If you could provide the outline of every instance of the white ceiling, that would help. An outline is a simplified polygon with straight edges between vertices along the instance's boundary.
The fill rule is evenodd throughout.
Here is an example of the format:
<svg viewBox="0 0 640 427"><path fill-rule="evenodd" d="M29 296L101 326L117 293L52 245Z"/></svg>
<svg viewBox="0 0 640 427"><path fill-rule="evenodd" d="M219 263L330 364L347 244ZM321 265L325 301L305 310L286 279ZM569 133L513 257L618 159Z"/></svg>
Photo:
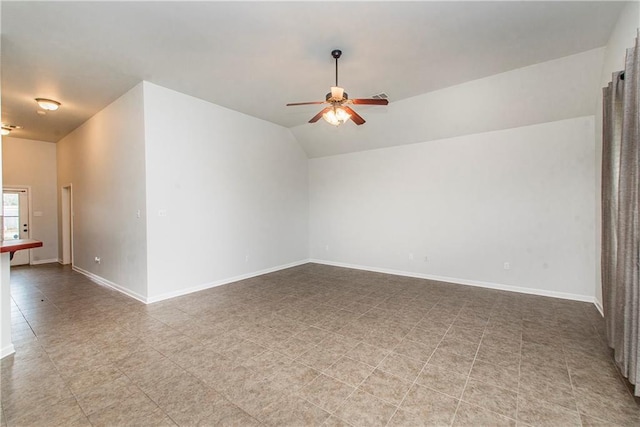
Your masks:
<svg viewBox="0 0 640 427"><path fill-rule="evenodd" d="M498 73L592 49L605 45L624 3L615 2L211 2L4 2L2 6L2 122L24 126L11 136L56 142L143 79L289 128L305 123L317 110L317 106L285 107L286 102L322 100L335 79L331 49L343 49L340 65L340 83L353 99L386 91L391 102ZM64 104L59 111L42 116L36 114L35 97L53 98Z"/></svg>

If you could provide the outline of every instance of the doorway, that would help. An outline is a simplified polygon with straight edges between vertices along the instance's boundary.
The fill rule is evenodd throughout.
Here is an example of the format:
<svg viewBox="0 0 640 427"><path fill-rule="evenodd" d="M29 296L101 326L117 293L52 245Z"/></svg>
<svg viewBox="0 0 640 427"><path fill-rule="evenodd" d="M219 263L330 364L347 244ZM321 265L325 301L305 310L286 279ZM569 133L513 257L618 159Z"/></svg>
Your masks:
<svg viewBox="0 0 640 427"><path fill-rule="evenodd" d="M28 188L13 187L9 188L5 187L3 190L3 225L2 223L3 240L8 241L22 239L28 239L30 235L29 192ZM11 266L26 265L30 264L30 260L31 250L16 251L10 264Z"/></svg>
<svg viewBox="0 0 640 427"><path fill-rule="evenodd" d="M62 264L65 265L71 264L73 267L73 210L72 185L70 184L61 188L61 219L62 253Z"/></svg>

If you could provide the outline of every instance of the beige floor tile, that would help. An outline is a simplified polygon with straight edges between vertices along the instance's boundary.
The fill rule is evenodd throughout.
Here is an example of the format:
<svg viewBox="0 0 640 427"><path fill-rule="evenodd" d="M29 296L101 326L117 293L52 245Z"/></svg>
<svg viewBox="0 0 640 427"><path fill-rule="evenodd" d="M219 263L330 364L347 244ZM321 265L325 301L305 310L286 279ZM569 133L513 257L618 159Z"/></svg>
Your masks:
<svg viewBox="0 0 640 427"><path fill-rule="evenodd" d="M580 413L607 421L623 425L640 425L640 407L634 400L629 393L612 395L606 396L581 389L574 390L577 406Z"/></svg>
<svg viewBox="0 0 640 427"><path fill-rule="evenodd" d="M51 406L59 402L73 398L72 394L62 379L58 376L46 380L40 383L40 387L36 387L30 384L27 388L3 390L1 397L3 410L6 418L9 424L14 420L22 416L35 408Z"/></svg>
<svg viewBox="0 0 640 427"><path fill-rule="evenodd" d="M517 392L499 387L470 378L467 384L463 394L462 400L469 403L479 406L508 417L514 419L516 418L518 406L518 397Z"/></svg>
<svg viewBox="0 0 640 427"><path fill-rule="evenodd" d="M335 363L323 371L328 375L352 386L357 386L369 376L373 372L374 368L370 365L350 358L346 356L341 358Z"/></svg>
<svg viewBox="0 0 640 427"><path fill-rule="evenodd" d="M128 377L123 375L112 381L100 385L90 390L84 392L76 397L79 404L85 414L89 415L99 410L126 400L131 396L135 394L142 394L142 392L138 387L134 385Z"/></svg>
<svg viewBox="0 0 640 427"><path fill-rule="evenodd" d="M157 423L160 425L171 425L173 424L153 401L143 394L133 394L127 399L99 410L88 416L92 425L99 426L126 425L149 425Z"/></svg>
<svg viewBox="0 0 640 427"><path fill-rule="evenodd" d="M441 368L435 365L427 364L417 378L416 383L434 390L448 395L457 398L461 397L467 381L467 376Z"/></svg>
<svg viewBox="0 0 640 427"><path fill-rule="evenodd" d="M352 426L345 421L337 417L332 415L321 425L324 427L350 427Z"/></svg>
<svg viewBox="0 0 640 427"><path fill-rule="evenodd" d="M517 370L519 368L521 356L519 352L504 351L483 343L482 343L479 348L475 359L484 362L489 363L503 367Z"/></svg>
<svg viewBox="0 0 640 427"><path fill-rule="evenodd" d="M425 364L423 361L417 360L395 353L391 353L382 361L377 368L411 383L415 380Z"/></svg>
<svg viewBox="0 0 640 427"><path fill-rule="evenodd" d="M287 396L267 408L262 419L266 425L275 426L319 426L323 424L331 414L301 398L296 396Z"/></svg>
<svg viewBox="0 0 640 427"><path fill-rule="evenodd" d="M395 413L391 419L388 424L389 427L415 427L431 426L436 425L423 418L418 414L401 409L398 409Z"/></svg>
<svg viewBox="0 0 640 427"><path fill-rule="evenodd" d="M581 414L580 417L583 427L620 427L623 425L614 423L610 421L601 420L601 419L593 417L583 414Z"/></svg>
<svg viewBox="0 0 640 427"><path fill-rule="evenodd" d="M559 405L571 410L576 410L576 402L574 392L572 387L563 383L551 383L541 378L525 381L520 381L519 388L519 395L526 399L538 399Z"/></svg>
<svg viewBox="0 0 640 427"><path fill-rule="evenodd" d="M111 364L106 364L92 368L66 379L67 384L70 389L76 396L81 394L86 391L119 378L123 375L121 371Z"/></svg>
<svg viewBox="0 0 640 427"><path fill-rule="evenodd" d="M480 426L487 426L496 427L503 426L516 427L516 420L512 419L491 411L482 407L471 404L465 402L461 402L458 408L454 419L453 426L458 427L467 426L471 427Z"/></svg>
<svg viewBox="0 0 640 427"><path fill-rule="evenodd" d="M503 388L509 389L514 391L518 391L519 377L519 372L517 368L514 369L475 359L470 375L471 378Z"/></svg>
<svg viewBox="0 0 640 427"><path fill-rule="evenodd" d="M69 399L63 400L49 406L34 406L31 410L16 418L9 421L9 425L22 426L51 425L66 425L75 419L78 423L82 418L87 419L77 402L73 397Z"/></svg>
<svg viewBox="0 0 640 427"><path fill-rule="evenodd" d="M433 353L436 347L429 344L425 344L409 340L410 339L403 339L393 350L394 352L408 357L414 359L422 361L427 362Z"/></svg>
<svg viewBox="0 0 640 427"><path fill-rule="evenodd" d="M555 427L556 426L581 426L581 420L577 411L571 411L564 407L540 400L534 399L527 399L521 397L518 401L518 407L517 416L518 420L531 425Z"/></svg>
<svg viewBox="0 0 640 427"><path fill-rule="evenodd" d="M300 395L317 406L331 413L333 413L356 388L323 374L321 374L299 392Z"/></svg>
<svg viewBox="0 0 640 427"><path fill-rule="evenodd" d="M145 391L148 397L154 401L173 421L180 425L191 425L200 423L209 418L212 406L224 400L221 395L206 386L194 377L187 374L179 377L173 377L162 380L156 383Z"/></svg>
<svg viewBox="0 0 640 427"><path fill-rule="evenodd" d="M446 350L468 357L474 358L476 355L479 346L479 342L475 342L462 339L455 338L452 336L447 335L439 344L437 348ZM458 328L459 331L462 328Z"/></svg>
<svg viewBox="0 0 640 427"><path fill-rule="evenodd" d="M343 356L342 354L334 351L332 349L328 349L318 346L308 351L297 358L296 361L319 371L324 370L332 365Z"/></svg>
<svg viewBox="0 0 640 427"><path fill-rule="evenodd" d="M228 402L222 402L212 406L212 412L209 419L202 423L203 426L212 425L223 427L256 427L260 425L259 421L254 418L236 406Z"/></svg>
<svg viewBox="0 0 640 427"><path fill-rule="evenodd" d="M268 350L243 362L243 366L247 367L259 374L264 378L268 378L274 375L279 368L289 365L293 362L293 359L274 351Z"/></svg>
<svg viewBox="0 0 640 427"><path fill-rule="evenodd" d="M290 364L279 368L274 375L273 380L277 388L289 390L291 392L295 392L300 390L316 378L320 373L320 372L309 367L294 361Z"/></svg>
<svg viewBox="0 0 640 427"><path fill-rule="evenodd" d="M449 425L453 420L459 400L416 384L414 384L408 393L401 405L401 409L411 412L417 415L422 419L424 423L439 425Z"/></svg>
<svg viewBox="0 0 640 427"><path fill-rule="evenodd" d="M300 356L304 353L316 347L314 343L307 341L301 339L294 336L284 341L271 346L271 350L272 349L281 353L291 358L296 358Z"/></svg>
<svg viewBox="0 0 640 427"><path fill-rule="evenodd" d="M468 375L474 362L474 358L465 356L443 349L436 349L431 358L429 359L428 364L438 366L444 369L455 372L462 375Z"/></svg>
<svg viewBox="0 0 640 427"><path fill-rule="evenodd" d="M295 335L296 338L313 343L317 345L323 340L332 335L328 331L321 329L317 327L311 326L299 332Z"/></svg>
<svg viewBox="0 0 640 427"><path fill-rule="evenodd" d="M387 349L364 343L360 343L354 348L346 353L349 358L354 359L372 366L374 367L378 365L378 364L391 352Z"/></svg>
<svg viewBox="0 0 640 427"><path fill-rule="evenodd" d="M377 398L361 390L357 390L352 394L334 414L354 427L362 427L385 426L395 411L396 407Z"/></svg>
<svg viewBox="0 0 640 427"><path fill-rule="evenodd" d="M377 369L358 387L366 392L394 405L398 405L401 401L411 386L411 382L404 380L379 369Z"/></svg>
<svg viewBox="0 0 640 427"><path fill-rule="evenodd" d="M225 392L226 397L235 405L253 417L260 419L263 415L264 411L275 402L283 398L289 394L289 390L281 388L279 384L274 384L271 380L262 381L250 379L234 388L227 388Z"/></svg>

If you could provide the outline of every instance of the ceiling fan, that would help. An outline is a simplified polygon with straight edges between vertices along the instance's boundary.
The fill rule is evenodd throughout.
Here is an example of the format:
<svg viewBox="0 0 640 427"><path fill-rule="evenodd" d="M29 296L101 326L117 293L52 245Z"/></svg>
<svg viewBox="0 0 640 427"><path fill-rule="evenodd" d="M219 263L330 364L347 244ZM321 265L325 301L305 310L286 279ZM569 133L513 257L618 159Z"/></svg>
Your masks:
<svg viewBox="0 0 640 427"><path fill-rule="evenodd" d="M357 125L362 125L366 121L349 106L351 104L388 105L388 99L349 99L347 94L342 87L338 87L338 59L341 57L342 51L337 49L330 52L335 61L335 69L336 81L335 86L331 87L331 92L326 94L325 101L317 101L285 104L288 106L293 106L319 104L330 104L308 121L315 124L322 116L324 120L333 125L338 126L350 119Z"/></svg>

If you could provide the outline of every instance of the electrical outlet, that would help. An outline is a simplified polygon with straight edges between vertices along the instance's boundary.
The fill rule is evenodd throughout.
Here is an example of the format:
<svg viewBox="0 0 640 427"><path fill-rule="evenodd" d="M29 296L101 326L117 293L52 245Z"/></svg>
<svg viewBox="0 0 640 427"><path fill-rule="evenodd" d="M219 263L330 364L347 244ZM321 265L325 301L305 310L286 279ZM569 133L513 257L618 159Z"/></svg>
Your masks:
<svg viewBox="0 0 640 427"><path fill-rule="evenodd" d="M510 270L510 263L508 262L504 262L503 268L505 269L503 270Z"/></svg>
<svg viewBox="0 0 640 427"><path fill-rule="evenodd" d="M428 256L424 256L424 262L427 263L428 261Z"/></svg>
<svg viewBox="0 0 640 427"><path fill-rule="evenodd" d="M414 255L413 253L409 253L409 260L412 260L410 261L414 260Z"/></svg>
<svg viewBox="0 0 640 427"><path fill-rule="evenodd" d="M329 252L329 245L325 245L325 251L328 252Z"/></svg>
<svg viewBox="0 0 640 427"><path fill-rule="evenodd" d="M96 256L94 259L95 263L100 264L101 262L101 258Z"/></svg>

